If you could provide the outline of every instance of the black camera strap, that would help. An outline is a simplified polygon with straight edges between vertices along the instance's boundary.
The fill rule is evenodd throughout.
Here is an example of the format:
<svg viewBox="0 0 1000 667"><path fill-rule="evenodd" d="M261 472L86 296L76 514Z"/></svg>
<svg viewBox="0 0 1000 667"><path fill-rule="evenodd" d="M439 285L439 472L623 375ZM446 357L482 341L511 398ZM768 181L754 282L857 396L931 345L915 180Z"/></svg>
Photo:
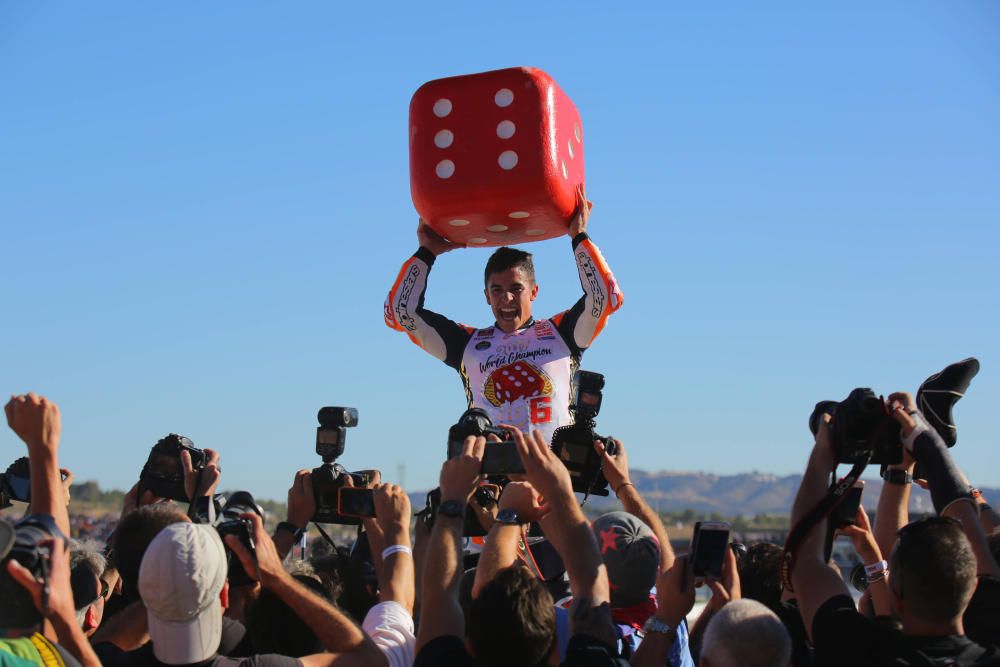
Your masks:
<svg viewBox="0 0 1000 667"><path fill-rule="evenodd" d="M790 530L785 542L782 555L781 575L784 588L790 592L794 592L791 580L791 575L797 556L797 550L813 529L829 516L832 511L844 501L847 492L861 476L872 456L873 452L869 451L863 458L855 461L849 473L838 481L832 483L826 495L809 510Z"/></svg>

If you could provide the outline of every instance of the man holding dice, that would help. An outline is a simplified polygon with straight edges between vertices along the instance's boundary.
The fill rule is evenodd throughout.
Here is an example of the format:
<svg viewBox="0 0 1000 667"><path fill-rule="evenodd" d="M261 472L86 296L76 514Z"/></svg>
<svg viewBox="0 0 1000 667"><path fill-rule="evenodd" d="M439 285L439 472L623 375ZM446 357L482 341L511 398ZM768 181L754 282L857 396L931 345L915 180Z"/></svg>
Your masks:
<svg viewBox="0 0 1000 667"><path fill-rule="evenodd" d="M412 341L459 372L465 387L469 407L484 408L495 424L511 424L525 431L540 430L548 441L556 428L573 422L568 409L571 398L571 381L583 353L602 330L609 315L620 307L623 296L601 253L585 232L592 204L579 189L578 206L568 229L584 294L572 308L540 322L532 317L532 305L538 293L531 254L514 248L498 248L486 265L484 293L495 319L495 325L478 329L455 322L423 307L428 275L437 255L463 246L446 240L421 219L417 233L421 248L404 264L385 302L385 321L389 327L406 332Z"/></svg>

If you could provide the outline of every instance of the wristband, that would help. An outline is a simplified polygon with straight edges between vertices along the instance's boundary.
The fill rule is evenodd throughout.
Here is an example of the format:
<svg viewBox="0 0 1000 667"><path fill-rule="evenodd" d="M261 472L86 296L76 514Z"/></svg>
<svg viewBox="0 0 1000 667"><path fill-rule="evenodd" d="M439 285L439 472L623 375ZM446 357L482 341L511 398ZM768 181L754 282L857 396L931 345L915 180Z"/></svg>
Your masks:
<svg viewBox="0 0 1000 667"><path fill-rule="evenodd" d="M910 434L902 438L902 442L907 451L912 455L914 454L914 443L917 437L922 433L930 430L930 426L922 414L918 411L907 413L915 423L915 427Z"/></svg>
<svg viewBox="0 0 1000 667"><path fill-rule="evenodd" d="M631 486L635 488L634 484L630 482L623 482L618 488L614 490L616 497L618 497L620 490L627 486Z"/></svg>
<svg viewBox="0 0 1000 667"><path fill-rule="evenodd" d="M406 545L399 544L395 545L391 545L382 550L382 559L385 560L391 555L399 553L404 553L412 555L412 551L410 547Z"/></svg>
<svg viewBox="0 0 1000 667"><path fill-rule="evenodd" d="M912 483L913 479L912 474L904 470L890 468L885 471L882 476L884 480L888 483L900 485L907 485Z"/></svg>
<svg viewBox="0 0 1000 667"><path fill-rule="evenodd" d="M878 578L884 577L888 570L888 562L884 559L875 563L864 565L865 573L869 581L872 581L877 575L881 575L873 580L878 580Z"/></svg>
<svg viewBox="0 0 1000 667"><path fill-rule="evenodd" d="M294 537L295 542L301 541L302 536L305 532L305 529L299 528L293 524L287 521L282 521L277 524L275 531L283 531L291 533Z"/></svg>

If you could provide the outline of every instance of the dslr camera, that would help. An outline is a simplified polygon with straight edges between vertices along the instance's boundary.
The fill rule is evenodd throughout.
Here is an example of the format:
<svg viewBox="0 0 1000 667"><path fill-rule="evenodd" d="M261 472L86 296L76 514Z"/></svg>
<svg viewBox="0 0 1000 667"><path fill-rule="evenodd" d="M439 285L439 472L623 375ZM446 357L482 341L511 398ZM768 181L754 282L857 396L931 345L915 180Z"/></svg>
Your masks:
<svg viewBox="0 0 1000 667"><path fill-rule="evenodd" d="M465 411L456 424L449 428L447 454L449 459L462 455L465 439L470 436L488 436L493 435L500 438L500 442L487 441L485 449L481 472L489 476L505 476L511 474L524 473L524 468L515 444L506 431L495 427L489 415L482 408L472 408Z"/></svg>
<svg viewBox="0 0 1000 667"><path fill-rule="evenodd" d="M140 475L140 493L147 489L157 496L181 502L189 502L184 486L184 472L181 460L181 451L189 451L194 470L202 470L208 460L204 450L195 447L193 441L184 436L172 433L160 440L154 445Z"/></svg>
<svg viewBox="0 0 1000 667"><path fill-rule="evenodd" d="M11 506L11 501L14 500L30 504L30 462L28 457L20 457L9 466L4 473L0 473L0 510ZM66 476L63 472L61 479L65 480Z"/></svg>
<svg viewBox="0 0 1000 667"><path fill-rule="evenodd" d="M30 502L30 465L28 457L21 457L14 461L0 476L0 509L10 507L12 499L22 502Z"/></svg>
<svg viewBox="0 0 1000 667"><path fill-rule="evenodd" d="M255 546L253 524L249 519L242 517L243 514L254 513L262 517L262 510L256 503L252 495L246 491L236 491L227 501L220 513L219 519L215 527L224 544L226 535L236 535L240 541L251 553L255 553ZM229 549L227 544L226 551L228 566L228 580L231 585L249 585L255 581L246 573L238 556Z"/></svg>
<svg viewBox="0 0 1000 667"><path fill-rule="evenodd" d="M34 577L44 583L44 590L48 590L51 567L51 552L48 546L43 546L41 542L58 537L64 549L68 541L49 514L32 514L25 517L12 527L4 521L0 531L0 578L11 579L5 564L11 560L15 560L31 572ZM5 581L2 588L7 592L16 591L11 597L15 599L4 599L4 619L9 627L28 627L40 623L42 619L26 589L11 581Z"/></svg>
<svg viewBox="0 0 1000 667"><path fill-rule="evenodd" d="M595 431L595 419L599 412L602 402L602 390L604 386L604 376L598 373L580 370L575 373L573 382L574 400L570 407L575 419L574 424L557 428L553 434L551 445L553 451L569 470L574 491L586 494L609 496L608 483L603 473L603 461L594 448L594 440L602 442L610 455L615 455L617 447L611 437L598 435Z"/></svg>
<svg viewBox="0 0 1000 667"><path fill-rule="evenodd" d="M883 397L877 395L869 388L855 388L842 402L824 401L817 403L809 419L809 427L814 436L818 431L822 414L831 415L830 432L837 462L851 464L865 460L872 464L896 464L902 461L901 425L891 416L889 408Z"/></svg>
<svg viewBox="0 0 1000 667"><path fill-rule="evenodd" d="M346 485L349 476L355 487L366 487L374 478L378 471L372 470L349 472L336 461L345 451L347 429L358 425L358 412L356 408L342 407L322 407L317 416L319 424L316 430L316 453L320 455L323 461L321 466L312 470L312 479L316 508L312 521L319 523L350 525L360 525L362 520L359 516L342 514L339 510L339 490ZM371 496L371 489L366 489ZM371 504L375 503L372 495Z"/></svg>

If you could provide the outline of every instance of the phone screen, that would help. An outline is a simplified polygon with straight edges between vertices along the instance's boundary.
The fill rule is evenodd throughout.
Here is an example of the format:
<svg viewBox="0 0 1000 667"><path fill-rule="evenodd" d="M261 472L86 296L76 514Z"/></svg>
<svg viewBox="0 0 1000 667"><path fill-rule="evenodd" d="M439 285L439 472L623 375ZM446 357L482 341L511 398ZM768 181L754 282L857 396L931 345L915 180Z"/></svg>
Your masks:
<svg viewBox="0 0 1000 667"><path fill-rule="evenodd" d="M346 487L341 487L338 493L338 512L346 516L365 517L375 517L374 495L372 489L361 489Z"/></svg>
<svg viewBox="0 0 1000 667"><path fill-rule="evenodd" d="M708 576L721 577L724 559L729 539L729 526L721 523L716 526L699 525L693 538L692 549L693 547L692 560L693 572L695 577L701 577Z"/></svg>
<svg viewBox="0 0 1000 667"><path fill-rule="evenodd" d="M857 512L860 505L863 491L863 483L858 483L846 491L844 499L836 509L835 515L834 528L838 528L850 525L855 525Z"/></svg>
<svg viewBox="0 0 1000 667"><path fill-rule="evenodd" d="M514 442L510 441L503 442L486 442L481 473L489 475L499 475L517 473L524 473L524 467Z"/></svg>

